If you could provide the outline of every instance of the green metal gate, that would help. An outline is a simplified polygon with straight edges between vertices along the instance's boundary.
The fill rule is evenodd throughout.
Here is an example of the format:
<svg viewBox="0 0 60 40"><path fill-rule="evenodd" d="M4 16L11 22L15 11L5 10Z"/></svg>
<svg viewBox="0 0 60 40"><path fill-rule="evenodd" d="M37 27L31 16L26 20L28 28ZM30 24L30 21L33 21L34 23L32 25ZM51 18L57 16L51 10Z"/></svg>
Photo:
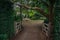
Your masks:
<svg viewBox="0 0 60 40"><path fill-rule="evenodd" d="M54 22L54 40L60 40L60 0L56 0L54 12L55 13Z"/></svg>
<svg viewBox="0 0 60 40"><path fill-rule="evenodd" d="M13 9L13 5L12 7L13 3L11 1L7 0L0 0L0 40L7 40L11 37L13 36L14 32L14 20Z"/></svg>

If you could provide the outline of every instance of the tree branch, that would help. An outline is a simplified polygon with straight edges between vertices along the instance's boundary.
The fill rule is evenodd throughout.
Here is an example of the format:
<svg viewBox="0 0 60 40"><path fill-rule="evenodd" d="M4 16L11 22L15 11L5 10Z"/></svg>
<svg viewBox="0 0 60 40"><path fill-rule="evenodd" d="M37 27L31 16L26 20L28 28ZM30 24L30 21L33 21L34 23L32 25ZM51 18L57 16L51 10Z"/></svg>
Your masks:
<svg viewBox="0 0 60 40"><path fill-rule="evenodd" d="M29 9L35 10L39 11L42 15L48 18L48 14L47 14L41 9L37 7L30 7L25 5L19 4L17 4L18 6L23 7Z"/></svg>
<svg viewBox="0 0 60 40"><path fill-rule="evenodd" d="M42 14L44 16L48 18L48 14L43 11L45 10L41 10L43 9L36 7L31 8L34 10L36 10Z"/></svg>

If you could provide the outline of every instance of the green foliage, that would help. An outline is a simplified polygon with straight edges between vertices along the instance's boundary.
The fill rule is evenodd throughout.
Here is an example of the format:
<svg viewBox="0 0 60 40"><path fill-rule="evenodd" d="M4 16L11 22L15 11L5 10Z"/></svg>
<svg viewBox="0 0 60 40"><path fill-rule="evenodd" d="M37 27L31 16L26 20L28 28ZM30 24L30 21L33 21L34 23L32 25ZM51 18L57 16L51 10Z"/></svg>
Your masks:
<svg viewBox="0 0 60 40"><path fill-rule="evenodd" d="M42 15L36 11L34 10L30 10L29 13L29 18L34 20L41 19L39 18L44 16Z"/></svg>
<svg viewBox="0 0 60 40"><path fill-rule="evenodd" d="M15 21L21 21L22 18L21 15L17 15L16 17L15 15Z"/></svg>
<svg viewBox="0 0 60 40"><path fill-rule="evenodd" d="M49 21L47 18L44 20L44 23L47 23L48 25Z"/></svg>
<svg viewBox="0 0 60 40"><path fill-rule="evenodd" d="M21 3L22 4L27 5L31 7L39 7L44 10L45 13L46 11L47 15L49 13L49 9L47 7L42 1L43 1L49 4L49 0L21 0L17 1L17 0L16 1ZM31 19L40 19L40 17L43 17L41 14L36 11L35 11L28 9L23 9L22 7L22 13L26 15ZM18 11L18 10L17 9L17 11ZM30 11L29 12L29 10L30 10ZM17 17L17 19L18 19L18 18Z"/></svg>

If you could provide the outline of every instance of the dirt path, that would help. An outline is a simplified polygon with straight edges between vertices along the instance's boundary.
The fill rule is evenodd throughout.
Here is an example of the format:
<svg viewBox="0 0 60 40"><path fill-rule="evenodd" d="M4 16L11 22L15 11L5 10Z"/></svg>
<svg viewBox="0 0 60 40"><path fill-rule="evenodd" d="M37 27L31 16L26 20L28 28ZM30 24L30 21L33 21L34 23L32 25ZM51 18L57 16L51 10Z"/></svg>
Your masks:
<svg viewBox="0 0 60 40"><path fill-rule="evenodd" d="M36 20L32 21L34 20L30 20L28 21L23 21L23 24L24 30L13 39L14 40L42 40L44 39L40 37L42 37L41 34L41 28L43 21L41 20Z"/></svg>

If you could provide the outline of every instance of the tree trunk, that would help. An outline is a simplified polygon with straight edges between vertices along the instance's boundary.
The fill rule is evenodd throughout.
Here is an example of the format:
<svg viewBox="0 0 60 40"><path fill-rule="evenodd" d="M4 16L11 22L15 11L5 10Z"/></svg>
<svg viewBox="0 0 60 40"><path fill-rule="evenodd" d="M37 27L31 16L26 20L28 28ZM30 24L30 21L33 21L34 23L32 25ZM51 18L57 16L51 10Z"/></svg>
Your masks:
<svg viewBox="0 0 60 40"><path fill-rule="evenodd" d="M53 6L52 3L49 7L49 25L50 31L49 36L49 40L53 40L52 39L53 33L52 35L53 31L53 23L54 15L53 10Z"/></svg>

